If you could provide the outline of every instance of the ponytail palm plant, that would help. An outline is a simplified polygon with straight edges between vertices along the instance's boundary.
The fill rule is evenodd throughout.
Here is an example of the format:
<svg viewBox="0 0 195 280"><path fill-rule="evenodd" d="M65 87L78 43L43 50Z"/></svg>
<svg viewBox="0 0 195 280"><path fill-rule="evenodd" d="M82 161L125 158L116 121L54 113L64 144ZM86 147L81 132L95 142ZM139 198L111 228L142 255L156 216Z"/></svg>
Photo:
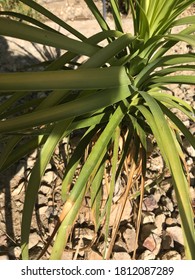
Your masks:
<svg viewBox="0 0 195 280"><path fill-rule="evenodd" d="M129 0L125 1L130 8L134 29L134 34L124 33L117 0L110 0L115 29L111 29L92 0L84 0L100 26L102 31L88 38L37 3L31 0L20 0L25 4L72 34L74 39L68 37L45 24L25 15L12 12L0 12L0 35L9 36L65 50L64 54L52 61L47 61L43 71L6 73L0 73L0 94L4 101L0 106L1 121L0 125L1 141L4 145L0 160L0 170L2 171L36 149L39 151L37 159L30 176L25 196L21 230L22 259L29 259L28 245L32 214L42 178L57 146L63 138L71 136L74 131L81 130L83 134L75 150L71 155L64 170L61 192L64 205L55 232L56 236L50 259L60 259L86 194L90 196L90 208L92 220L96 233L103 225L105 230L105 240L108 235L110 213L116 185L123 171L128 175L125 190L119 200L119 207L111 243L105 251L104 258L109 259L123 210L135 180L138 180L140 187L140 206L143 197L148 149L148 137L154 137L171 176L177 199L184 239L186 259L195 259L195 242L194 219L189 192L188 176L180 137L182 133L195 149L195 142L193 136L173 111L176 108L194 122L194 112L188 103L171 94L170 84L195 84L195 54L171 54L170 50L176 43L183 41L192 46L195 46L195 16L179 17L195 1L191 0ZM82 55L88 58L82 63L78 63L73 67L75 60ZM103 187L106 183L107 201L103 205ZM174 26L184 27L178 34L172 31ZM19 105L21 100L30 95L36 96ZM48 93L41 98L36 94L41 91ZM139 217L136 228L139 229ZM102 46L102 41L107 42Z"/></svg>

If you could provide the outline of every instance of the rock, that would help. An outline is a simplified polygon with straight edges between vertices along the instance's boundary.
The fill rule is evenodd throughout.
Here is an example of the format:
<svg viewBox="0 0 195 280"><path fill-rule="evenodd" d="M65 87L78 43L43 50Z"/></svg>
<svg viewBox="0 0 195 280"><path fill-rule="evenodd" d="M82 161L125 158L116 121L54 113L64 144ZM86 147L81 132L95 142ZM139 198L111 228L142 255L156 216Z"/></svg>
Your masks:
<svg viewBox="0 0 195 280"><path fill-rule="evenodd" d="M190 126L190 120L186 119L188 120L183 121L183 123L188 129Z"/></svg>
<svg viewBox="0 0 195 280"><path fill-rule="evenodd" d="M154 224L148 223L150 224L146 224L141 226L140 235L140 239L142 242L152 233L154 232L152 231L156 229L156 226Z"/></svg>
<svg viewBox="0 0 195 280"><path fill-rule="evenodd" d="M191 146L189 147L186 148L186 149L189 155L190 156L194 158L195 156L195 149Z"/></svg>
<svg viewBox="0 0 195 280"><path fill-rule="evenodd" d="M154 197L154 195L150 195L146 197L145 197L143 201L142 211L143 209L143 211L147 211L152 212L153 210L158 208L158 206L157 202Z"/></svg>
<svg viewBox="0 0 195 280"><path fill-rule="evenodd" d="M78 227L80 228L75 228L74 233L74 239L78 239L82 238L89 241L93 239L94 237L94 231L89 228L82 228Z"/></svg>
<svg viewBox="0 0 195 280"><path fill-rule="evenodd" d="M162 236L162 241L161 245L162 244L161 248L165 250L166 250L170 249L174 247L174 242L171 236L167 234L166 234Z"/></svg>
<svg viewBox="0 0 195 280"><path fill-rule="evenodd" d="M192 201L195 200L195 188L191 187L190 186L189 194L190 192L190 197Z"/></svg>
<svg viewBox="0 0 195 280"><path fill-rule="evenodd" d="M48 234L51 235L55 227L54 223L52 222L53 223L49 223L48 226L48 230L49 230ZM55 235L54 239L55 241L55 237L56 237Z"/></svg>
<svg viewBox="0 0 195 280"><path fill-rule="evenodd" d="M155 221L156 229L153 230L154 233L160 236L162 232L163 227L163 223L164 223L166 218L164 214L160 214L156 216Z"/></svg>
<svg viewBox="0 0 195 280"><path fill-rule="evenodd" d="M92 249L90 251L86 253L87 255L87 260L103 260L103 258L101 254L97 252Z"/></svg>
<svg viewBox="0 0 195 280"><path fill-rule="evenodd" d="M153 212L145 212L144 215L143 219L142 224L153 223L155 222L155 216Z"/></svg>
<svg viewBox="0 0 195 280"><path fill-rule="evenodd" d="M16 173L14 177L15 179L18 178L18 182L22 177L23 179L25 172L25 162L22 162L22 161L18 164L17 168Z"/></svg>
<svg viewBox="0 0 195 280"><path fill-rule="evenodd" d="M130 255L126 252L114 252L113 254L113 258L111 259L116 260L131 260L131 259Z"/></svg>
<svg viewBox="0 0 195 280"><path fill-rule="evenodd" d="M132 212L132 206L129 200L128 199L125 205L123 213L121 219L121 221L128 220L129 220L129 218Z"/></svg>
<svg viewBox="0 0 195 280"><path fill-rule="evenodd" d="M149 169L152 171L157 172L161 172L164 164L162 159L161 155L155 155L153 156L152 156Z"/></svg>
<svg viewBox="0 0 195 280"><path fill-rule="evenodd" d="M174 250L172 250L164 254L161 258L163 260L181 260L182 259L180 254L176 251Z"/></svg>
<svg viewBox="0 0 195 280"><path fill-rule="evenodd" d="M189 156L186 160L186 164L189 166L192 166L193 164L193 159L190 157Z"/></svg>
<svg viewBox="0 0 195 280"><path fill-rule="evenodd" d="M14 247L14 248L13 252L15 257L16 257L18 260L21 255L21 251L22 252L20 247L18 246Z"/></svg>
<svg viewBox="0 0 195 280"><path fill-rule="evenodd" d="M152 252L153 252L154 255L157 255L158 254L160 250L161 244L162 239L157 235L155 234L151 234L144 240L143 245L144 247Z"/></svg>
<svg viewBox="0 0 195 280"><path fill-rule="evenodd" d="M161 188L166 194L167 192L170 188L171 188L172 184L170 179L169 178L164 180L163 181L161 184Z"/></svg>
<svg viewBox="0 0 195 280"><path fill-rule="evenodd" d="M0 260L9 260L9 259L8 255L0 255Z"/></svg>
<svg viewBox="0 0 195 280"><path fill-rule="evenodd" d="M17 200L13 203L16 205L14 205L17 210L17 212L22 212L23 208L23 203L20 202L22 201Z"/></svg>
<svg viewBox="0 0 195 280"><path fill-rule="evenodd" d="M170 210L168 211L173 212L174 209L173 204L173 203L170 198L166 196L162 196L161 199L161 204L167 208L167 210Z"/></svg>
<svg viewBox="0 0 195 280"><path fill-rule="evenodd" d="M165 221L166 225L171 226L172 224L172 226L177 224L177 219L169 217L165 219L167 220Z"/></svg>
<svg viewBox="0 0 195 280"><path fill-rule="evenodd" d="M43 176L43 180L41 181L43 181L50 185L56 178L57 177L55 173L54 172L50 170L51 171L46 171L45 175Z"/></svg>
<svg viewBox="0 0 195 280"><path fill-rule="evenodd" d="M48 215L47 209L48 211L48 206L43 206L38 209L39 215Z"/></svg>
<svg viewBox="0 0 195 280"><path fill-rule="evenodd" d="M181 226L181 218L179 214L178 214L176 218L177 222L177 224Z"/></svg>
<svg viewBox="0 0 195 280"><path fill-rule="evenodd" d="M73 252L68 251L64 251L62 255L61 260L73 260Z"/></svg>
<svg viewBox="0 0 195 280"><path fill-rule="evenodd" d="M121 221L128 220L129 220L132 210L132 205L131 207L130 201L127 201L122 215L121 220ZM113 206L113 207L111 211L110 220L109 226L113 227L112 226L114 225L115 221L116 218L118 213L118 209L119 209L117 204L116 204L114 205Z"/></svg>
<svg viewBox="0 0 195 280"><path fill-rule="evenodd" d="M35 163L37 156L37 151L36 150L28 157L27 162L27 167L28 169L32 169Z"/></svg>
<svg viewBox="0 0 195 280"><path fill-rule="evenodd" d="M171 226L173 227L168 227L166 230L166 231L173 239L175 241L181 244L182 245L184 245L183 236L181 227L177 226Z"/></svg>
<svg viewBox="0 0 195 280"><path fill-rule="evenodd" d="M30 234L29 243L29 249L31 249L33 247L37 245L40 240L40 239L39 235L35 232L34 232Z"/></svg>
<svg viewBox="0 0 195 280"><path fill-rule="evenodd" d="M156 257L154 253L148 250L145 250L139 257L138 259L143 260L155 260Z"/></svg>
<svg viewBox="0 0 195 280"><path fill-rule="evenodd" d="M40 190L39 188L39 193L41 193L45 195L48 195L50 193L51 189L51 187L47 185L43 185L45 184L41 185Z"/></svg>
<svg viewBox="0 0 195 280"><path fill-rule="evenodd" d="M177 205L177 200L175 190L173 189L171 194L171 198L173 202L174 205Z"/></svg>
<svg viewBox="0 0 195 280"><path fill-rule="evenodd" d="M48 203L48 199L45 195L41 194L39 194L38 197L38 205L46 205Z"/></svg>
<svg viewBox="0 0 195 280"><path fill-rule="evenodd" d="M156 200L157 204L158 203L161 197L161 196L166 194L164 190L165 189L161 189L157 188L154 193L153 195L155 200ZM170 185L169 186L170 188Z"/></svg>
<svg viewBox="0 0 195 280"><path fill-rule="evenodd" d="M16 196L21 194L22 190L24 190L25 186L25 183L23 182L21 183L13 190L12 195L13 196L15 197Z"/></svg>
<svg viewBox="0 0 195 280"><path fill-rule="evenodd" d="M33 247L30 249L29 250L29 260L36 260L39 256L42 251L43 247L38 246L38 243L37 245ZM48 258L46 259L49 259L49 255ZM44 256L43 259L45 258Z"/></svg>
<svg viewBox="0 0 195 280"><path fill-rule="evenodd" d="M189 129L192 135L195 135L195 124L193 123L190 128L191 129Z"/></svg>
<svg viewBox="0 0 195 280"><path fill-rule="evenodd" d="M49 219L56 217L59 213L57 209L57 208L52 205L47 204L49 205L48 206L45 212L45 216L48 220ZM45 207L44 205L43 207Z"/></svg>
<svg viewBox="0 0 195 280"><path fill-rule="evenodd" d="M54 194L54 201L57 202L61 201L61 193L58 191L57 190Z"/></svg>
<svg viewBox="0 0 195 280"><path fill-rule="evenodd" d="M13 258L15 259L19 259L21 255L21 248L18 246L14 247L11 247L9 250L9 255Z"/></svg>
<svg viewBox="0 0 195 280"><path fill-rule="evenodd" d="M183 140L183 144L185 148L185 149L189 156L194 158L195 156L195 150L189 143L186 139Z"/></svg>
<svg viewBox="0 0 195 280"><path fill-rule="evenodd" d="M120 237L116 238L118 239L115 243L113 248L113 252L128 252L127 246L125 240L123 242L123 239L121 235ZM105 251L105 248L104 249Z"/></svg>
<svg viewBox="0 0 195 280"><path fill-rule="evenodd" d="M133 229L127 228L123 233L123 237L126 243L127 249L129 253L135 251L133 250L137 249L137 246L135 246L136 238L136 234L135 229Z"/></svg>
<svg viewBox="0 0 195 280"><path fill-rule="evenodd" d="M195 180L194 173L193 175L191 171L190 174L190 187L191 185L194 189L195 184Z"/></svg>
<svg viewBox="0 0 195 280"><path fill-rule="evenodd" d="M6 234L2 234L1 229L0 231L0 235L1 233L0 238L0 246L5 246L6 248L7 244L7 238Z"/></svg>
<svg viewBox="0 0 195 280"><path fill-rule="evenodd" d="M173 202L172 202L170 198L166 197L166 208L171 212L175 211L174 210Z"/></svg>

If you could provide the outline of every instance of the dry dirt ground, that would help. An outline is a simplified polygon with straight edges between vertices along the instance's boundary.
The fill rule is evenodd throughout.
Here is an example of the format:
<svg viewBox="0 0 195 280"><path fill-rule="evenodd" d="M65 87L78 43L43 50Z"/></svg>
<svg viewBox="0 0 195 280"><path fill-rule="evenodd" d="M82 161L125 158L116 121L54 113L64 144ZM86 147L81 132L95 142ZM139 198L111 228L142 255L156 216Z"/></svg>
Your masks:
<svg viewBox="0 0 195 280"><path fill-rule="evenodd" d="M180 218L178 211L175 195L168 172L165 172L164 178L148 190L144 198L143 206L141 227L136 254L136 259L185 259L181 229ZM25 187L28 180L29 174L34 164L36 157L36 151L28 157L23 159L10 169L0 175L0 259L20 259L21 255L20 245L21 225L21 217L23 206ZM55 154L54 161L49 164L42 182L32 221L29 246L31 259L35 259L52 231L62 206L61 198L61 179L60 170L63 169L63 165L59 160L61 157L61 147L58 147ZM94 259L102 259L102 254L105 243L103 234L95 235L93 226L90 221L87 201L84 203L79 216L74 227L67 247L63 254L62 259L81 259L85 260ZM38 45L11 38L0 37L0 71L7 72L19 70L25 65L42 61L56 55L59 50L49 49L45 49ZM132 259L136 235L135 226L136 217L138 209L138 200L133 201L129 199L126 205L112 253L111 259ZM71 5L69 11L73 18L66 18L68 23L88 37L100 30L96 22L91 17L87 10L80 7L77 2L77 11ZM164 163L157 149L149 158L147 168L147 183L149 184L164 169ZM191 147L184 143L187 164L190 172L190 192L193 200L195 198L195 170L194 166L195 152ZM194 86L181 85L173 88L175 94L186 100L194 106ZM48 1L44 1L45 5L52 10L52 6L55 13L62 17L64 10L60 8L63 1L56 1L55 5ZM173 52L193 52L192 48L186 44L180 43L174 48ZM130 18L123 17L124 30L132 33L132 24ZM195 132L195 125L182 115L179 116L194 135ZM112 226L117 209L117 203L112 207L110 230L112 230ZM79 140L78 136L73 136L70 148L74 149L76 144ZM113 21L108 14L108 22L112 27ZM45 22L48 24L58 28L50 22ZM193 13L194 9L187 12ZM78 17L74 20L75 13ZM117 193L115 198L117 201ZM44 258L48 258L47 254Z"/></svg>

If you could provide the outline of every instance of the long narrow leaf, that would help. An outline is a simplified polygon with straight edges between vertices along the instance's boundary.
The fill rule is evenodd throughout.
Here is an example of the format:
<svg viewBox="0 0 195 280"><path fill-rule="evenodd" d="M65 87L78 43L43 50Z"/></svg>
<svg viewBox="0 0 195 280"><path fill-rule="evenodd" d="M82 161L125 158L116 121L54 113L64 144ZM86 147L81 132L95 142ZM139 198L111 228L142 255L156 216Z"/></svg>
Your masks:
<svg viewBox="0 0 195 280"><path fill-rule="evenodd" d="M105 165L105 161L102 161L102 163L91 185L90 191L91 197L91 205L92 219L94 223L95 227L95 232L97 232L99 228L100 224L101 216L101 212L102 196L103 192L102 185L102 180L104 173Z"/></svg>
<svg viewBox="0 0 195 280"><path fill-rule="evenodd" d="M158 133L161 139L164 139L159 143L160 148L163 143L163 152L165 152L173 178L176 193L182 222L182 226L184 234L184 239L186 251L187 258L191 259L195 257L194 254L195 238L193 220L193 215L189 196L188 187L187 181L184 174L175 144L174 140L172 139L172 135L169 127L158 104L149 95L145 93L141 93L143 97L147 102L150 108L155 120L156 124L158 128Z"/></svg>
<svg viewBox="0 0 195 280"><path fill-rule="evenodd" d="M153 78L152 77L151 82L155 83L155 87L156 86L159 84L189 84L194 85L195 83L195 76L179 75L177 76L169 76Z"/></svg>
<svg viewBox="0 0 195 280"><path fill-rule="evenodd" d="M100 12L97 8L94 2L95 1L89 0L84 0L93 14L99 24L103 31L104 30L108 30L110 29L107 23Z"/></svg>
<svg viewBox="0 0 195 280"><path fill-rule="evenodd" d="M129 85L129 80L125 72L124 68L118 67L113 67L111 68L106 68L96 69L96 68L72 70L58 71L31 72L19 73L4 73L0 74L0 90L7 91L18 90L23 91L32 90L42 90L61 89L63 90L70 89L74 90L79 89L100 89L101 85L98 81L105 81L102 84L102 88L112 88L116 87L120 85Z"/></svg>
<svg viewBox="0 0 195 280"><path fill-rule="evenodd" d="M6 133L11 131L15 131L19 129L24 129L30 127L62 120L63 119L67 119L73 117L79 116L102 108L108 106L112 105L128 97L130 94L129 88L126 86L121 86L120 88L116 88L108 90L104 90L86 97L80 98L74 101L66 103L66 104L53 107L54 108L40 110L36 112L30 113L23 116L20 116L10 120L9 119L1 122L0 131Z"/></svg>
<svg viewBox="0 0 195 280"><path fill-rule="evenodd" d="M16 21L6 18L0 18L0 34L5 36L9 36L20 39L27 40L33 42L39 43L41 44L63 49L68 50L79 55L82 54L89 56L96 52L99 48L77 40L68 37L64 35L58 34L59 33L48 31L50 30L45 30Z"/></svg>

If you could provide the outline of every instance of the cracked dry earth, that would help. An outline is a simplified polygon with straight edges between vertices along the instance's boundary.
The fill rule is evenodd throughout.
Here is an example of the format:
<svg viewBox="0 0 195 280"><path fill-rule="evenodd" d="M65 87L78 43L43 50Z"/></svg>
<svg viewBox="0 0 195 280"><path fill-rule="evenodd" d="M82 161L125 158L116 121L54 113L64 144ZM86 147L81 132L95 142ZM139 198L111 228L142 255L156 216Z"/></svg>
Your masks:
<svg viewBox="0 0 195 280"><path fill-rule="evenodd" d="M156 149L150 156L147 165L146 184L150 184L162 171L165 175L146 190L143 201L141 225L138 243L136 250L136 259L153 260L176 260L185 259L180 220L175 195L170 176L164 165L160 152ZM20 244L21 226L21 219L25 190L31 170L36 160L37 152L34 152L0 175L0 260L11 259L18 260L21 256ZM32 220L29 246L31 259L35 259L42 249L47 239L51 235L62 206L61 197L61 181L64 164L62 155L68 150L73 151L79 140L80 135L73 135L69 144L65 139L56 150L52 162L48 165L40 187L37 201ZM90 221L90 215L88 209L89 205L88 197L86 197L64 253L62 259L67 260L76 259L87 260L96 259L101 260L105 243L103 234L99 233L95 235L93 226ZM56 50L50 49L45 49L38 45L34 45L20 40L9 38L0 38L0 71L7 72L19 70L25 65L38 62L56 55ZM136 236L135 226L138 210L139 199L129 199L126 204L110 259L119 260L132 260ZM194 164L195 152L183 138L187 165L189 169L190 181L190 193L193 201L195 198L195 169ZM173 85L172 89L176 95L187 101L194 107L194 96L195 90L194 86L182 85ZM97 23L91 19L86 20L68 22L74 27L78 29L88 37L98 31ZM111 231L117 211L117 199L124 187L122 178L113 200L115 202L112 208L110 230ZM180 42L172 51L176 53L181 52L194 52L192 47ZM195 125L180 113L176 112L185 125L195 134ZM131 28L128 18L124 18L125 29ZM111 17L107 20L112 24ZM48 254L43 258L48 259Z"/></svg>

